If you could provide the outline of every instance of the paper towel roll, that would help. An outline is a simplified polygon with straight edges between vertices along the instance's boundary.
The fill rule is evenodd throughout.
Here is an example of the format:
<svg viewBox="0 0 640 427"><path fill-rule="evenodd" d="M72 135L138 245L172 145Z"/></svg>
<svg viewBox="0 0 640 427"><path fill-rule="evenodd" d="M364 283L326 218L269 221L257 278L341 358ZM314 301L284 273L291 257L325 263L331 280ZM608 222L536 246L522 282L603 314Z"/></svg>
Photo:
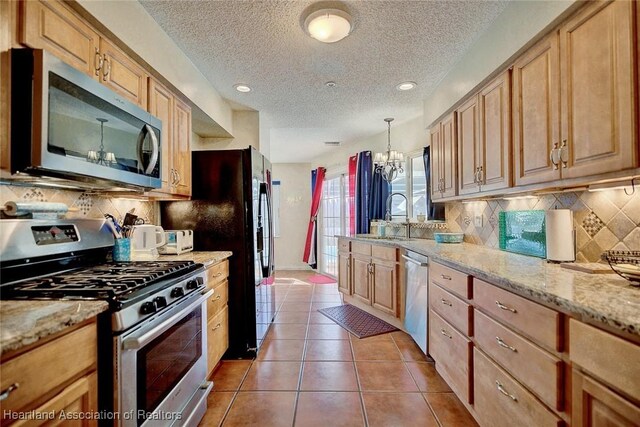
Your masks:
<svg viewBox="0 0 640 427"><path fill-rule="evenodd" d="M39 202L16 202L10 201L5 204L4 211L7 216L21 216L29 214L32 214L33 218L45 218L49 219L61 217L69 211L68 205L61 203Z"/></svg>
<svg viewBox="0 0 640 427"><path fill-rule="evenodd" d="M546 212L545 222L546 226L546 256L548 260L553 261L562 262L575 261L575 237L573 219L573 212L568 209L554 209Z"/></svg>

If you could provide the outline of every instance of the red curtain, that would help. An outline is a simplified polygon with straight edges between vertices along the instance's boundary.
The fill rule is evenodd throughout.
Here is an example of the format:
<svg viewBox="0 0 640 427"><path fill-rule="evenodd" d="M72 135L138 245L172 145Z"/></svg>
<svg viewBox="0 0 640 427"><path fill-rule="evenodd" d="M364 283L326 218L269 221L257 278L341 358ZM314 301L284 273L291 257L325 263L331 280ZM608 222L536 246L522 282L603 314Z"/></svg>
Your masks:
<svg viewBox="0 0 640 427"><path fill-rule="evenodd" d="M355 203L356 181L357 161L358 155L353 156L349 157L348 172L348 183L349 197L348 201L349 205L349 235L356 235L356 226L355 228L356 220Z"/></svg>
<svg viewBox="0 0 640 427"><path fill-rule="evenodd" d="M326 170L327 169L321 167L317 169L317 173L315 181L315 185L313 189L310 216L303 259L303 261L311 265L316 265L316 249L313 244L317 231L317 215L319 210L323 184Z"/></svg>

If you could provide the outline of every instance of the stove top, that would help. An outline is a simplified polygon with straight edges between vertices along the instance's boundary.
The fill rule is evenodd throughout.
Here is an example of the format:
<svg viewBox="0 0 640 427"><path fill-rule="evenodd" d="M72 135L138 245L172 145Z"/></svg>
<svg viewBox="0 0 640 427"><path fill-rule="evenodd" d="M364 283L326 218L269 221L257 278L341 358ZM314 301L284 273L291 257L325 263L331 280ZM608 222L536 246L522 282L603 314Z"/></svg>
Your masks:
<svg viewBox="0 0 640 427"><path fill-rule="evenodd" d="M69 299L78 298L101 299L116 301L123 301L160 281L164 281L177 277L182 277L201 266L191 261L143 261L141 262L119 262L84 268L63 272L48 276L29 279L9 285L3 286L1 294L3 299L23 298L64 298Z"/></svg>

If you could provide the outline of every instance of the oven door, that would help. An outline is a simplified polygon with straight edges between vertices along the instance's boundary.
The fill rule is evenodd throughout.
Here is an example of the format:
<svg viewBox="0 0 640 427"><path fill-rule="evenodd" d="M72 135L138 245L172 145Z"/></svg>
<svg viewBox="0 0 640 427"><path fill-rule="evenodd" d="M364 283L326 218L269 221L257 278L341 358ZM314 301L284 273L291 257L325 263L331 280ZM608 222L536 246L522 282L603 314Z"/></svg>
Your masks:
<svg viewBox="0 0 640 427"><path fill-rule="evenodd" d="M194 293L183 301L170 307L134 330L117 337L118 364L115 370L117 409L121 426L140 426L197 425L206 408L206 398L212 386L206 382L207 357L206 326L206 301L214 291L205 289Z"/></svg>

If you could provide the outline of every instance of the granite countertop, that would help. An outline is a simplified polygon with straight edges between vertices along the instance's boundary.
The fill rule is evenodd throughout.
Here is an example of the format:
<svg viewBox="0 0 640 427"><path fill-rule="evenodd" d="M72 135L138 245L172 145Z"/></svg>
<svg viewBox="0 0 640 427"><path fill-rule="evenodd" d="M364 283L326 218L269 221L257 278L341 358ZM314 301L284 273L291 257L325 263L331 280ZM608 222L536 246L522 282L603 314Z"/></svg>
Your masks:
<svg viewBox="0 0 640 427"><path fill-rule="evenodd" d="M598 322L608 326L612 329L640 336L640 288L633 287L624 279L614 274L591 274L566 269L557 264L548 263L542 259L502 251L468 243L454 244L439 244L434 241L425 239L389 240L356 237L345 237L349 239L404 248L427 256L431 259L518 294L571 314L582 320Z"/></svg>
<svg viewBox="0 0 640 427"><path fill-rule="evenodd" d="M0 302L0 354L4 354L21 348L78 323L91 318L108 309L108 303L104 301L81 301L23 300L5 300Z"/></svg>
<svg viewBox="0 0 640 427"><path fill-rule="evenodd" d="M232 252L228 251L194 251L176 255L160 255L159 261L187 261L192 260L197 263L202 263L206 267L217 263L232 256Z"/></svg>

